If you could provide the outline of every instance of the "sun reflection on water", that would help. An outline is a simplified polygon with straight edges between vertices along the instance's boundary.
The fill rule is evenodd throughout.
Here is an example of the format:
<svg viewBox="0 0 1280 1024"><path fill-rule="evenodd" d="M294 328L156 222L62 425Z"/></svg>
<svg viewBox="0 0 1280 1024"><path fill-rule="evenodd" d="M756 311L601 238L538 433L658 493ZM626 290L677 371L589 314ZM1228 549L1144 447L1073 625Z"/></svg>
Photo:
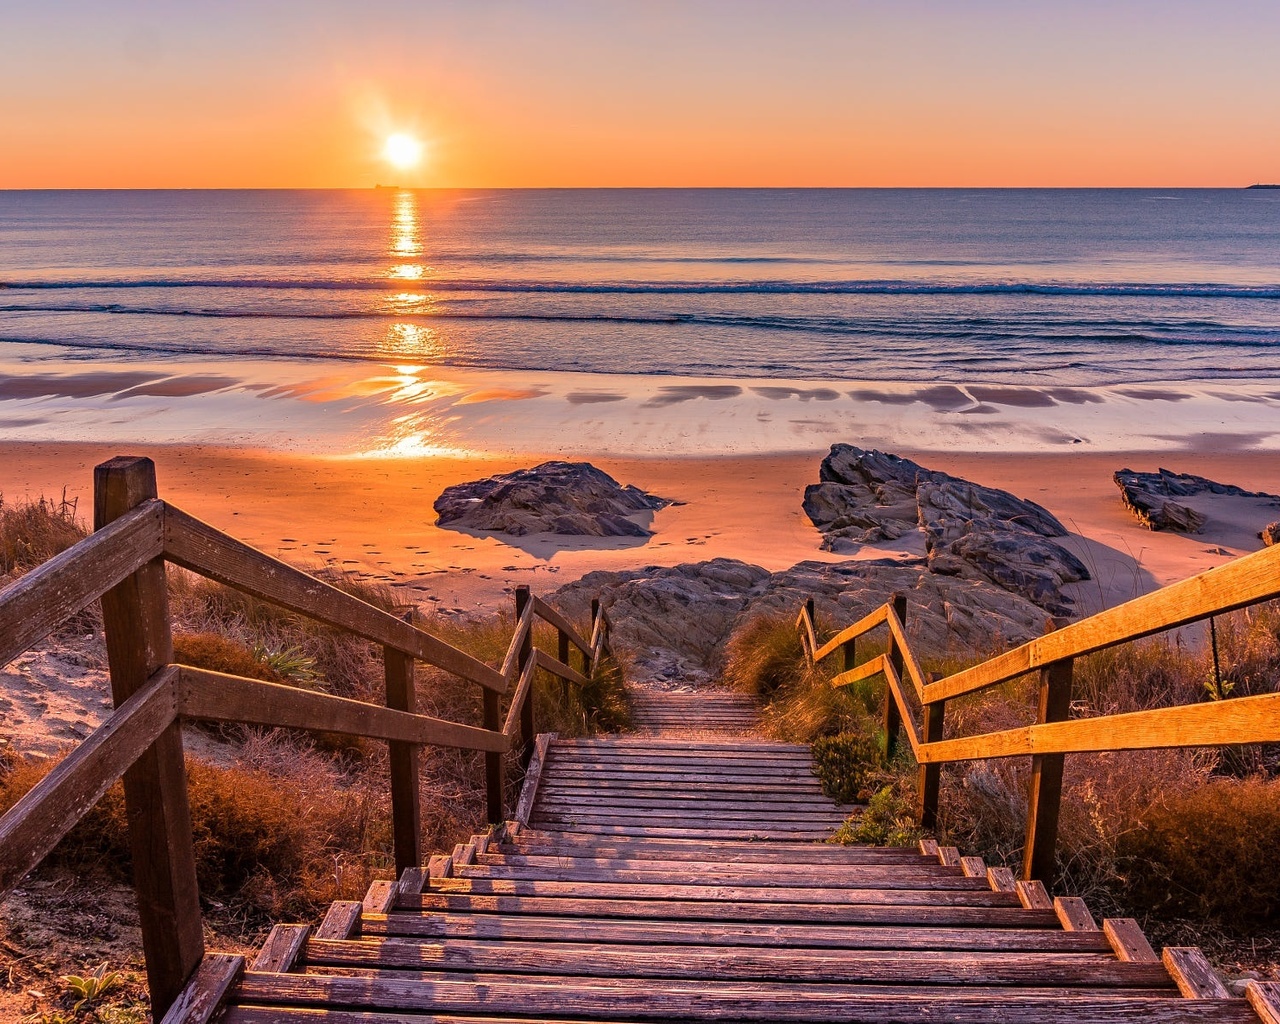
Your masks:
<svg viewBox="0 0 1280 1024"><path fill-rule="evenodd" d="M390 247L390 254L393 258L404 259L420 255L422 251L422 244L416 194L410 191L400 191L395 197L392 216Z"/></svg>

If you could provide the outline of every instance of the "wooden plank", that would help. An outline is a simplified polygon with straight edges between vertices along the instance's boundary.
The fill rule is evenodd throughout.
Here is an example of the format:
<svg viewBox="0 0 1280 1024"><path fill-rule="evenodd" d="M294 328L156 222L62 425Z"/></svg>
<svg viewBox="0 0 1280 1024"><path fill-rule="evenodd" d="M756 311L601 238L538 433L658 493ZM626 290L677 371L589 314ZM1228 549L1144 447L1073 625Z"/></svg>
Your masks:
<svg viewBox="0 0 1280 1024"><path fill-rule="evenodd" d="M1162 957L1163 963L1183 996L1192 999L1230 999L1230 993L1198 947L1164 947Z"/></svg>
<svg viewBox="0 0 1280 1024"><path fill-rule="evenodd" d="M323 939L344 939L360 937L363 929L362 904L357 901L335 901L330 907L315 933L315 937Z"/></svg>
<svg viewBox="0 0 1280 1024"><path fill-rule="evenodd" d="M984 861L982 857L963 856L959 858L961 870L966 877L973 877L986 879L987 875L987 869Z"/></svg>
<svg viewBox="0 0 1280 1024"><path fill-rule="evenodd" d="M191 718L338 733L417 744L487 751L506 750L507 740L500 734L476 727L382 707L347 698L180 665L178 696L180 714Z"/></svg>
<svg viewBox="0 0 1280 1024"><path fill-rule="evenodd" d="M843 629L820 647L813 651L813 661L821 661L849 641L858 639L875 628L885 623L889 606L885 604L875 609L853 624Z"/></svg>
<svg viewBox="0 0 1280 1024"><path fill-rule="evenodd" d="M472 864L477 862L478 855L476 850L474 844L456 844L453 851L452 858L455 864Z"/></svg>
<svg viewBox="0 0 1280 1024"><path fill-rule="evenodd" d="M1041 754L1032 757L1030 788L1022 876L1027 879L1053 880L1056 876L1056 847L1065 756L1061 754ZM1063 660L1045 667L1040 671L1037 723L1063 722L1070 718L1073 661Z"/></svg>
<svg viewBox="0 0 1280 1024"><path fill-rule="evenodd" d="M643 867L675 873L686 872L700 873L703 869L717 869L751 871L779 876L790 873L828 873L837 875L851 865L913 866L923 861L913 853L863 856L824 860L811 858L808 850L800 851L792 850L788 857L763 856L759 857L714 851L689 851L684 856L661 850L648 849L637 852L605 847L595 858L586 850L571 851L559 850L543 854L508 853L477 855L476 863L489 864L588 867L598 866Z"/></svg>
<svg viewBox="0 0 1280 1024"><path fill-rule="evenodd" d="M312 931L310 924L275 924L250 968L255 971L283 973L293 970L306 947Z"/></svg>
<svg viewBox="0 0 1280 1024"><path fill-rule="evenodd" d="M65 621L97 600L102 594L163 553L163 502L149 499L0 590L0 667L49 635Z"/></svg>
<svg viewBox="0 0 1280 1024"><path fill-rule="evenodd" d="M1137 962L1154 962L1158 959L1140 927L1134 919L1126 918L1105 919L1103 923L1103 932L1112 945L1118 958L1124 961Z"/></svg>
<svg viewBox="0 0 1280 1024"><path fill-rule="evenodd" d="M502 733L510 742L519 731L521 713L529 694L538 665L536 659L530 658L520 675L509 705L507 717L502 729Z"/></svg>
<svg viewBox="0 0 1280 1024"><path fill-rule="evenodd" d="M1169 975L1160 964L1125 963L1108 954L1084 953L1060 954L1007 951L770 949L759 947L732 947L728 950L677 944L654 949L641 946L572 942L549 943L514 940L475 941L460 939L444 944L400 938L368 938L357 941L314 940L307 945L306 956L309 964L406 970L565 975L596 977L886 984L1045 986L1074 985L1169 988Z"/></svg>
<svg viewBox="0 0 1280 1024"><path fill-rule="evenodd" d="M895 650L900 653L906 677L911 683L912 707L918 710L923 700L925 677L911 648L906 635L904 622L893 604L886 605L886 621L894 641ZM902 605L905 609L905 600Z"/></svg>
<svg viewBox="0 0 1280 1024"><path fill-rule="evenodd" d="M642 835L698 839L709 837L734 838L752 842L769 839L783 839L798 842L827 841L834 828L804 828L791 825L786 826L758 825L749 827L733 826L717 826L713 828L689 828L682 825L663 824L642 828L580 821L566 823L565 827L586 834L597 834L609 837L624 835Z"/></svg>
<svg viewBox="0 0 1280 1024"><path fill-rule="evenodd" d="M813 611L810 603L803 606L796 624L801 633L802 644L810 663L815 663L817 659L816 655L819 648L816 637L816 629L813 617Z"/></svg>
<svg viewBox="0 0 1280 1024"><path fill-rule="evenodd" d="M534 657L539 667L556 676L580 687L591 685L591 680L541 649L535 649Z"/></svg>
<svg viewBox="0 0 1280 1024"><path fill-rule="evenodd" d="M940 848L936 839L920 839L919 846L920 851L923 855L935 858L939 856Z"/></svg>
<svg viewBox="0 0 1280 1024"><path fill-rule="evenodd" d="M388 743L389 762L388 767L391 795L393 834L393 853L397 874L408 868L421 863L421 825L418 745L396 740ZM416 712L413 659L392 647L383 646L386 704L389 709L411 714Z"/></svg>
<svg viewBox="0 0 1280 1024"><path fill-rule="evenodd" d="M174 721L176 669L169 667L159 670L145 687L126 700L111 716L0 818L0 896L7 895L56 845Z"/></svg>
<svg viewBox="0 0 1280 1024"><path fill-rule="evenodd" d="M572 917L617 920L708 922L775 922L801 924L984 928L1010 930L1060 928L1059 923L1051 910L1027 910L1010 901L1005 894L983 894L963 892L917 892L898 890L849 890L839 904L757 899L716 899L714 892L678 897L596 894L596 886L584 892L573 890L535 895L449 891L432 891L398 900L396 913L472 914L513 914L542 917Z"/></svg>
<svg viewBox="0 0 1280 1024"><path fill-rule="evenodd" d="M888 684L888 690L898 711L898 715L907 735L913 754L918 754L921 748L918 707L908 700L907 692L903 688L900 677L890 661L886 661L884 674Z"/></svg>
<svg viewBox="0 0 1280 1024"><path fill-rule="evenodd" d="M390 880L376 880L371 883L362 903L363 910L367 913L385 913L395 904L398 895L397 888L397 883Z"/></svg>
<svg viewBox="0 0 1280 1024"><path fill-rule="evenodd" d="M179 996L205 954L180 723L174 719L123 773L131 859L153 1015L161 1018ZM155 674L173 660L165 564L155 557L102 595L101 605L113 702L117 708L146 687ZM147 458L116 457L94 468L94 527L99 530L157 495L155 464Z"/></svg>
<svg viewBox="0 0 1280 1024"><path fill-rule="evenodd" d="M956 1024L1041 1024L1055 1018L1082 1022L1130 1020L1165 1022L1256 1024L1243 1001L1216 1004L1150 995L1094 995L1049 988L1018 990L995 988L963 998L957 994L904 986L794 985L787 983L745 983L719 987L693 982L674 982L657 988L647 981L618 979L587 982L564 978L487 978L481 987L466 979L433 979L429 991L434 1015L481 1012L492 1016L513 1015L545 1021L560 1019L803 1021L839 1019L844 1022L933 1022L943 1020ZM237 999L242 1003L274 1006L283 1002L331 1007L329 1015L342 1008L419 1012L425 994L420 980L393 971L385 976L322 976L245 974Z"/></svg>
<svg viewBox="0 0 1280 1024"><path fill-rule="evenodd" d="M1015 891L1023 906L1029 909L1053 909L1053 904L1042 882L1038 880L1020 880L1015 883Z"/></svg>
<svg viewBox="0 0 1280 1024"><path fill-rule="evenodd" d="M670 862L714 860L719 863L751 863L770 864L791 862L799 856L807 863L838 864L867 862L880 863L919 863L922 856L908 848L812 844L798 851L794 843L762 842L746 844L709 839L696 843L685 840L629 839L625 837L592 843L576 839L545 839L536 835L530 838L523 838L507 843L490 845L488 855L555 857L560 861L582 858L644 858L649 860ZM485 855L478 855L477 860L482 862Z"/></svg>
<svg viewBox="0 0 1280 1024"><path fill-rule="evenodd" d="M988 661L925 686L924 700L930 703L983 689L1061 660L1079 656L1280 596L1280 548L1266 548L1071 624Z"/></svg>
<svg viewBox="0 0 1280 1024"><path fill-rule="evenodd" d="M161 1024L208 1024L221 1006L228 992L236 986L244 973L245 961L244 956L223 954L207 954L163 1017Z"/></svg>
<svg viewBox="0 0 1280 1024"><path fill-rule="evenodd" d="M537 826L562 825L580 830L587 825L612 827L628 830L654 828L682 828L692 832L710 832L727 829L739 831L756 829L781 832L834 830L844 823L845 816L837 811L826 814L772 813L763 823L760 813L750 810L736 811L731 808L712 814L705 812L696 818L696 828L690 828L690 819L677 811L661 814L650 808L635 809L619 808L611 812L579 810L565 810L536 808L534 822Z"/></svg>
<svg viewBox="0 0 1280 1024"><path fill-rule="evenodd" d="M903 878L924 878L953 877L920 871L910 862L865 862L811 864L800 861L793 863L727 863L715 860L697 861L616 860L603 858L595 860L577 859L570 863L561 858L541 857L531 864L527 858L463 866L492 870L492 874L460 874L456 877L523 877L527 871L532 878L537 872L551 871L561 875L594 878L597 874L613 877L622 872L635 872L646 877L692 877L702 881L720 877L749 878L758 880L755 884L796 884L795 880L804 879L827 885L838 884L843 880L861 883L862 874Z"/></svg>
<svg viewBox="0 0 1280 1024"><path fill-rule="evenodd" d="M877 655L863 664L837 674L830 679L830 686L838 688L854 684L881 674L885 671L888 662L884 655Z"/></svg>
<svg viewBox="0 0 1280 1024"><path fill-rule="evenodd" d="M839 806L819 793L791 799L783 794L761 795L746 793L726 793L715 791L653 794L639 787L626 791L611 791L595 794L581 790L568 792L548 788L540 792L539 806L567 811L578 809L589 811L628 807L695 813L731 807L741 810L757 810L761 813L796 811L832 812Z"/></svg>
<svg viewBox="0 0 1280 1024"><path fill-rule="evenodd" d="M536 799L550 743L557 737L555 733L543 733L536 737L533 755L524 778L519 799L513 816L514 820L522 824L528 824Z"/></svg>
<svg viewBox="0 0 1280 1024"><path fill-rule="evenodd" d="M439 939L516 939L544 942L585 942L619 944L692 944L716 947L759 946L783 948L866 949L933 949L1112 954L1112 948L1101 932L1071 933L1060 929L956 928L922 925L904 926L891 924L831 926L827 924L669 920L494 914L433 913L429 914L395 913L371 916L366 924L366 934Z"/></svg>
<svg viewBox="0 0 1280 1024"><path fill-rule="evenodd" d="M406 868L400 875L396 884L398 894L413 894L422 892L426 888L431 871L438 871L446 875L451 873L452 858L445 855L434 855L429 860L426 868L420 865Z"/></svg>
<svg viewBox="0 0 1280 1024"><path fill-rule="evenodd" d="M564 615L541 598L534 594L532 601L535 614L554 627L569 639L585 656L589 657L591 653L591 646L589 641L585 640Z"/></svg>
<svg viewBox="0 0 1280 1024"><path fill-rule="evenodd" d="M1265 982L1251 979L1246 986L1246 997L1249 1004L1264 1024L1280 1024L1280 982Z"/></svg>
<svg viewBox="0 0 1280 1024"><path fill-rule="evenodd" d="M987 874L988 881L993 891L1006 892L1016 892L1016 880L1011 870L1005 867L993 867L988 869Z"/></svg>
<svg viewBox="0 0 1280 1024"><path fill-rule="evenodd" d="M164 515L166 559L232 588L380 644L390 646L413 658L436 666L499 694L505 692L508 685L498 671L431 635L382 610L227 535L169 504Z"/></svg>
<svg viewBox="0 0 1280 1024"><path fill-rule="evenodd" d="M1084 900L1077 897L1056 897L1053 902L1054 909L1065 930L1072 931L1099 931L1098 927Z"/></svg>
<svg viewBox="0 0 1280 1024"><path fill-rule="evenodd" d="M416 890L421 892L441 878L463 877L456 874L452 858L444 855L434 855L429 859L428 868L422 880L423 884ZM406 889L401 885L401 895L406 894Z"/></svg>
<svg viewBox="0 0 1280 1024"><path fill-rule="evenodd" d="M958 848L951 846L940 846L938 850L938 860L941 865L949 867L959 867L961 864L961 856Z"/></svg>
<svg viewBox="0 0 1280 1024"><path fill-rule="evenodd" d="M920 748L919 757L931 763L1057 753L1111 751L1206 746L1229 746L1280 741L1280 694L1274 693L1226 700L1030 726L977 736L946 740Z"/></svg>

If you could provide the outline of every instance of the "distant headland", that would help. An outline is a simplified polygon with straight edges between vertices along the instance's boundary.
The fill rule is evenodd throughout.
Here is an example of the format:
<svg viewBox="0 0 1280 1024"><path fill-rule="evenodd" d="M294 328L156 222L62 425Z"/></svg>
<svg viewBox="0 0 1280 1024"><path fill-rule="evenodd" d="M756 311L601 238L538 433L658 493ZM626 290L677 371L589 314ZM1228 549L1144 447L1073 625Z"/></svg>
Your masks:
<svg viewBox="0 0 1280 1024"><path fill-rule="evenodd" d="M1249 189L1280 189L1280 183L1266 184L1268 183L1256 183L1246 187Z"/></svg>

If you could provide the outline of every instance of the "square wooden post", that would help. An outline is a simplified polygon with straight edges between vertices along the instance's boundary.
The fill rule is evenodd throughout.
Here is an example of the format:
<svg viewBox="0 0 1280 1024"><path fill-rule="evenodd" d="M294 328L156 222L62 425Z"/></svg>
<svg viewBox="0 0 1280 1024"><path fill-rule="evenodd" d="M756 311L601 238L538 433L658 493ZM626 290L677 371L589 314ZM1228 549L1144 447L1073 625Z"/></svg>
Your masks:
<svg viewBox="0 0 1280 1024"><path fill-rule="evenodd" d="M398 741L388 741L393 828L393 842L397 877L407 868L421 866L421 824L419 774L419 749L417 745ZM384 667L387 708L413 713L416 709L413 659L392 647L384 646Z"/></svg>
<svg viewBox="0 0 1280 1024"><path fill-rule="evenodd" d="M936 827L940 787L940 777L941 763L920 764L918 772L918 818L921 829L931 830ZM945 702L924 705L923 742L928 744L943 739L945 723Z"/></svg>
<svg viewBox="0 0 1280 1024"><path fill-rule="evenodd" d="M535 702L535 686L531 683L526 693L520 711L520 727L521 741L519 760L522 769L527 769L534 748L535 736L534 708ZM533 631L531 622L530 629L522 641L518 654L518 672L522 676L533 656ZM518 623L532 597L528 586L520 586L515 589L515 608L516 620Z"/></svg>
<svg viewBox="0 0 1280 1024"><path fill-rule="evenodd" d="M901 724L900 713L891 688L886 684L883 718L883 726L885 737L884 751L886 760L891 759L896 750ZM904 666L904 657L891 631L888 641L888 660L904 688L908 682L903 678ZM906 626L907 604L905 595L897 594L891 598L892 607L901 623Z"/></svg>
<svg viewBox="0 0 1280 1024"><path fill-rule="evenodd" d="M1023 879L1037 879L1051 886L1056 872L1056 846L1064 765L1064 754L1033 755L1026 842L1024 850ZM1071 658L1049 664L1041 670L1037 723L1064 721L1070 716L1073 663Z"/></svg>
<svg viewBox="0 0 1280 1024"><path fill-rule="evenodd" d="M562 629L557 630L558 637L557 658L564 666L569 666L570 652L570 642L568 634ZM562 700L567 709L570 696L569 681L561 679Z"/></svg>
<svg viewBox="0 0 1280 1024"><path fill-rule="evenodd" d="M591 603L591 632L587 639L590 644L595 636L596 628L600 618L601 610L600 598L592 598ZM598 668L593 657L584 653L584 675L591 677Z"/></svg>
<svg viewBox="0 0 1280 1024"><path fill-rule="evenodd" d="M123 776L135 886L153 1016L157 1021L163 1017L203 958L203 937L180 723L173 722ZM158 557L103 595L101 602L113 700L116 707L140 689L157 670L173 661L164 561ZM157 498L155 466L148 458L116 457L94 468L94 527L100 529L142 503Z"/></svg>

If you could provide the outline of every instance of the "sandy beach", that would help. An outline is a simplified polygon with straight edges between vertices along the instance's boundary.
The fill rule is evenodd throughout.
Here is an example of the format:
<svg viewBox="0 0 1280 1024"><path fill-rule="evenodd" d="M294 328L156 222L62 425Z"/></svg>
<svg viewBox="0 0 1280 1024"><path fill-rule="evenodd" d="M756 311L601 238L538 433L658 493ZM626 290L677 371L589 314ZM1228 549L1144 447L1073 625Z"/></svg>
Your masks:
<svg viewBox="0 0 1280 1024"><path fill-rule="evenodd" d="M161 496L226 531L288 561L307 566L331 565L387 582L412 601L445 614L476 613L504 605L511 588L524 583L545 593L590 571L726 557L738 558L778 571L805 559L840 560L845 557L819 551L820 535L800 510L804 486L816 481L824 447L809 452L654 458L599 457L590 460L620 481L681 502L654 514L651 539L618 539L475 536L436 527L432 501L449 485L563 456L547 452L510 456L354 458L208 446L0 442L0 491L9 499L67 493L87 515L92 503L92 467L115 453L145 454L156 460ZM1280 515L1257 499L1198 498L1210 518L1200 535L1147 531L1123 507L1111 474L1119 468L1154 469L1158 466L1280 494L1280 460L1265 453L1194 451L1159 456L1138 452L953 453L897 449L896 455L1037 501L1059 517L1073 534L1068 543L1090 568L1095 580L1078 586L1078 601L1086 610L1111 605L1261 547L1256 531ZM885 557L912 553L900 544L865 548L861 557Z"/></svg>

